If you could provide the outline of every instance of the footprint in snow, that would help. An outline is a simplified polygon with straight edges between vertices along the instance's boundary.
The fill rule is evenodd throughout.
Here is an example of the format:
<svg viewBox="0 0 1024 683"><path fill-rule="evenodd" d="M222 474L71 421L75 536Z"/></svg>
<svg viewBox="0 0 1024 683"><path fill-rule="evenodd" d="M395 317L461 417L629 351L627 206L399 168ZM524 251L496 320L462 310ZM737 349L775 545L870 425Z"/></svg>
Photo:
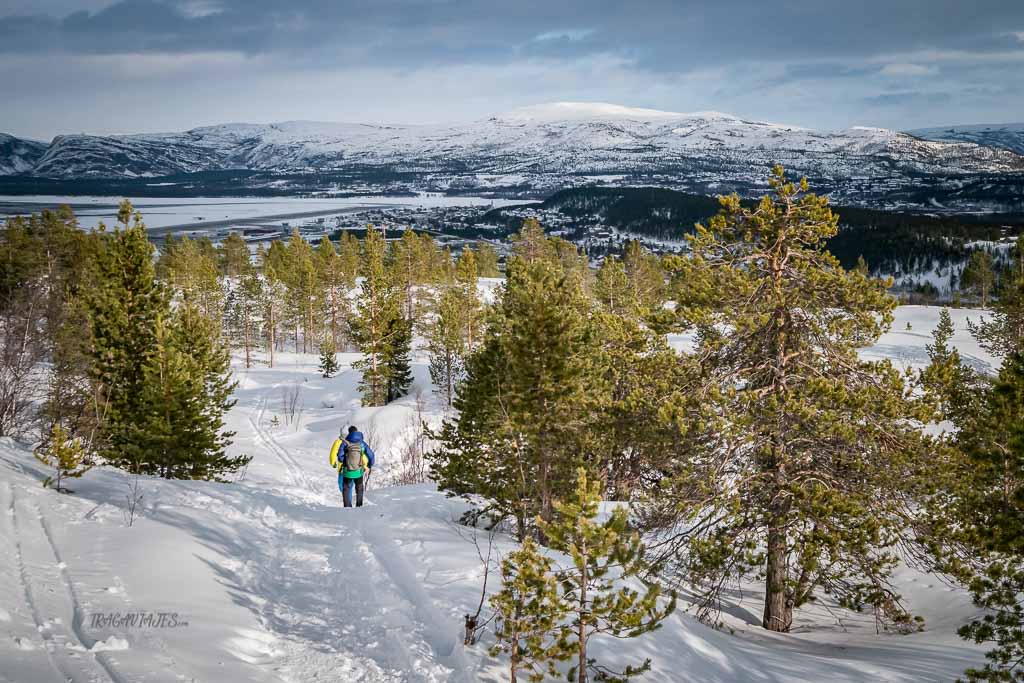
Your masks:
<svg viewBox="0 0 1024 683"><path fill-rule="evenodd" d="M21 637L14 637L13 640L17 649L24 651L32 651L38 648L36 646L31 640Z"/></svg>
<svg viewBox="0 0 1024 683"><path fill-rule="evenodd" d="M237 629L238 636L227 639L225 643L227 650L237 658L251 664L263 664L269 662L278 654L274 645L276 638L269 633L248 629Z"/></svg>
<svg viewBox="0 0 1024 683"><path fill-rule="evenodd" d="M130 646L127 639L115 636L111 636L106 639L96 642L89 650L90 652L121 651L128 650Z"/></svg>

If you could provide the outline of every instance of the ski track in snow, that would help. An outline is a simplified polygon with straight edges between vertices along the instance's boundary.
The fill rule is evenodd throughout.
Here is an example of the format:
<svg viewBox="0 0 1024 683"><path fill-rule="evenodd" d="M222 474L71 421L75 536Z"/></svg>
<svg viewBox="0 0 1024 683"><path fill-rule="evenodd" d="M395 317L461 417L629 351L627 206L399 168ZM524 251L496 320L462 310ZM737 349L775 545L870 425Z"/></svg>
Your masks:
<svg viewBox="0 0 1024 683"><path fill-rule="evenodd" d="M267 406L269 393L278 387L274 387L260 398L255 418L250 415L249 419L259 442L266 446L267 450L279 459L285 467L294 485L319 497L320 494L308 478L300 464L288 453L287 449L280 444L269 430L263 426L263 422Z"/></svg>
<svg viewBox="0 0 1024 683"><path fill-rule="evenodd" d="M0 529L6 537L11 539L13 552L6 554L5 561L13 561L13 566L6 569L16 577L18 585L17 596L5 596L5 603L11 608L16 616L24 612L31 616L34 632L14 637L22 652L36 652L35 638L43 635L43 621L35 604L29 584L29 576L23 555L17 520L13 488L10 483L4 481L2 504L4 521ZM64 681L69 680L69 676L55 657L51 648L44 644L42 651L46 656L50 670L57 677L46 680ZM5 589L13 589L13 584L5 585ZM14 600L18 601L16 608Z"/></svg>
<svg viewBox="0 0 1024 683"><path fill-rule="evenodd" d="M436 608L432 600L417 577L413 568L395 546L396 541L386 535L381 527L366 524L366 518L361 517L356 524L363 542L361 547L368 550L403 598L413 607L417 620L424 626L422 636L430 646L436 659L453 669L451 675L447 680L471 683L468 664L451 623Z"/></svg>
<svg viewBox="0 0 1024 683"><path fill-rule="evenodd" d="M51 662L63 680L78 683L94 683L105 680L114 683L128 683L118 673L105 653L88 653L96 642L85 636L81 626L82 614L76 593L40 511L33 503L21 502L21 508L29 508L30 515L18 511L19 501L9 483L6 488L16 554L25 600ZM43 612L60 617L44 619Z"/></svg>

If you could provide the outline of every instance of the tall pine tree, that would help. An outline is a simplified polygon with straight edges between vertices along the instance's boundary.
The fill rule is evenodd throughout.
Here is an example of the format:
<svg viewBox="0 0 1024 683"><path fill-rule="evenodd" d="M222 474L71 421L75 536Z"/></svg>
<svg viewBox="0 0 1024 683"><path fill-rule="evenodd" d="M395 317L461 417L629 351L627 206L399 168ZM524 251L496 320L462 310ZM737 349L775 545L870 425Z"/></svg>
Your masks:
<svg viewBox="0 0 1024 683"><path fill-rule="evenodd" d="M557 496L574 485L576 466L601 467L607 455L608 443L601 435L600 412L594 408L606 398L609 389L598 364L598 341L580 276L564 270L559 262L550 257L553 250L542 246L536 259L512 258L504 291L495 307L480 349L468 359L466 375L454 403L459 416L445 422L439 434L440 448L431 455L440 487L456 494L481 494L497 514L514 519L519 537L525 538L537 513L550 520Z"/></svg>
<svg viewBox="0 0 1024 683"><path fill-rule="evenodd" d="M210 320L197 306L187 303L172 311L167 290L155 277L152 248L139 215L125 201L119 212L119 228L106 240L97 257L96 285L88 295L87 306L91 344L91 375L96 385L97 411L100 417L100 451L109 463L140 474L156 474L171 478L218 478L248 462L245 456L231 457L224 455L232 434L223 431L223 414L231 405L230 357L220 335L219 321Z"/></svg>
<svg viewBox="0 0 1024 683"><path fill-rule="evenodd" d="M384 236L371 226L367 230L361 263L362 281L355 307L355 314L351 321L351 333L363 357L352 366L362 372L360 387L365 405L380 406L387 404L392 387L391 378L393 363L398 360L393 347L394 336L403 332L404 328L396 323L401 314L399 293L387 269L385 260L386 248Z"/></svg>
<svg viewBox="0 0 1024 683"><path fill-rule="evenodd" d="M663 464L673 475L665 484L666 542L685 577L702 590L701 615L711 619L726 579L749 575L765 580L763 627L775 631L790 631L795 611L824 589L848 608L872 607L881 618L908 626L912 623L889 579L900 543L914 544L915 505L908 503L931 478L930 440L919 427L934 416L889 362L860 360L857 350L874 342L891 322L895 302L886 292L887 283L844 269L823 246L836 233L838 220L824 199L808 193L806 180L792 184L777 166L769 179L772 193L749 209L734 195L722 198L722 211L690 238L690 256L671 258L680 329L697 331L696 351L680 358L691 378L681 386L673 410L692 452Z"/></svg>

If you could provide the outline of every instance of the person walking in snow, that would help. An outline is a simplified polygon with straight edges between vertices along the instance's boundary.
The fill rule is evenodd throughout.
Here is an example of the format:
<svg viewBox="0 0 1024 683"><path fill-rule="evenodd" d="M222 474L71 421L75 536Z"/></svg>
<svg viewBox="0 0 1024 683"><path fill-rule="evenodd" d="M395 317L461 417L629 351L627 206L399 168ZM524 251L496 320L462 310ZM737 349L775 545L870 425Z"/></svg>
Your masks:
<svg viewBox="0 0 1024 683"><path fill-rule="evenodd" d="M365 484L374 465L375 456L371 448L365 441L362 433L354 426L349 426L347 435L335 441L331 450L330 465L338 471L338 484L343 496L344 507L353 507L353 488L355 491L355 507L361 507L363 503Z"/></svg>

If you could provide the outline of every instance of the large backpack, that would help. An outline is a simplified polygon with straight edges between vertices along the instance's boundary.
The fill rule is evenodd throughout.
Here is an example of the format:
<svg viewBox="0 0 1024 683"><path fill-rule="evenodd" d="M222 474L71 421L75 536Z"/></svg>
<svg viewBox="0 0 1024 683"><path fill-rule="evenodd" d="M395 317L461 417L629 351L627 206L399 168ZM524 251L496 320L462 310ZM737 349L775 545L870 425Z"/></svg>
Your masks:
<svg viewBox="0 0 1024 683"><path fill-rule="evenodd" d="M344 469L347 471L358 471L362 469L363 453L362 442L353 443L346 440L344 444Z"/></svg>

